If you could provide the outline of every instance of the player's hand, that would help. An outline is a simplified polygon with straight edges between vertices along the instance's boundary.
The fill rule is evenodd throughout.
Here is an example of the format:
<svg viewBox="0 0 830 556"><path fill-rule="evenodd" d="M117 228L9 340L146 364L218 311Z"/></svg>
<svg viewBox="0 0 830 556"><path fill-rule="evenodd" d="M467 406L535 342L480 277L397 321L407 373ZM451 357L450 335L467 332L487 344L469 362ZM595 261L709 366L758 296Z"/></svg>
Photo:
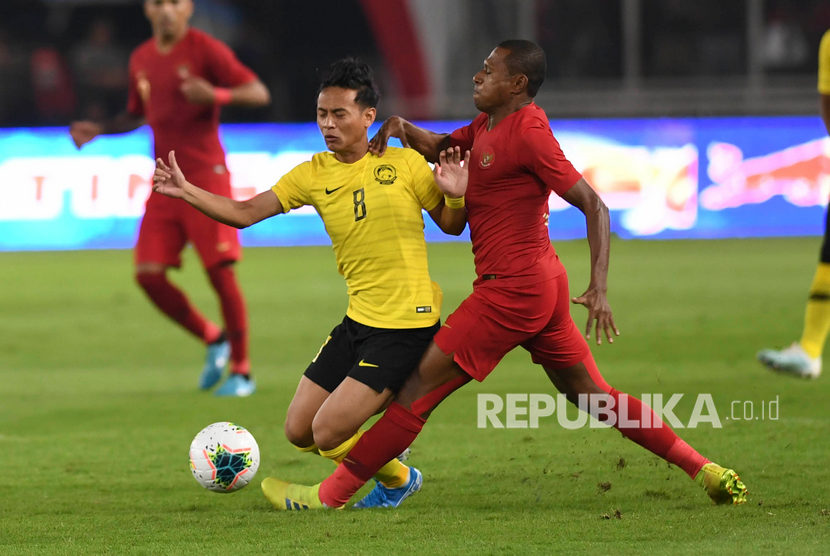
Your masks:
<svg viewBox="0 0 830 556"><path fill-rule="evenodd" d="M450 197L460 197L464 195L466 191L468 182L468 167L471 155L469 149L465 153L464 159L462 160L460 147L456 146L440 151L438 161L435 165L433 171L435 181L441 191Z"/></svg>
<svg viewBox="0 0 830 556"><path fill-rule="evenodd" d="M174 198L182 198L184 195L184 190L187 183L186 179L176 161L175 152L171 150L169 154L169 164L167 164L160 158L156 158L156 168L153 177L153 191Z"/></svg>
<svg viewBox="0 0 830 556"><path fill-rule="evenodd" d="M591 329L595 328L596 344L602 344L602 334L603 331L609 343L613 343L613 336L618 336L620 333L614 322L612 311L606 297L605 293L590 287L581 296L572 298L572 303L584 305L588 311L588 318L585 331L586 340L591 338Z"/></svg>
<svg viewBox="0 0 830 556"><path fill-rule="evenodd" d="M382 156L386 150L388 141L390 137L394 137L399 138L403 147L409 147L404 129L404 119L398 116L392 116L386 119L369 143L369 151L378 156Z"/></svg>
<svg viewBox="0 0 830 556"><path fill-rule="evenodd" d="M193 104L210 105L215 104L214 86L202 77L191 75L186 68L180 68L179 75L182 80L180 86L180 90L188 102Z"/></svg>
<svg viewBox="0 0 830 556"><path fill-rule="evenodd" d="M76 147L79 149L85 144L101 134L103 130L101 125L91 121L76 121L71 123L69 130L70 135Z"/></svg>

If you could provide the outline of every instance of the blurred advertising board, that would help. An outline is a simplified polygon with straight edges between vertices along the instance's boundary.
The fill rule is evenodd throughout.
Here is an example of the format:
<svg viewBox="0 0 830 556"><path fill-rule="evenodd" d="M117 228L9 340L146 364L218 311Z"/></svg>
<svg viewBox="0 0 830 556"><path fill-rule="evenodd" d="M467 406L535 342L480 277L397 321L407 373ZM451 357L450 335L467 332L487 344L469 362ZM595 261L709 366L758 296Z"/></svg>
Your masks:
<svg viewBox="0 0 830 556"><path fill-rule="evenodd" d="M818 235L823 232L825 207L830 189L830 140L818 116L674 119L556 120L550 124L564 151L609 206L613 232L623 238L711 238ZM132 247L149 189L153 166L150 130L145 127L128 134L99 138L77 151L64 128L32 128L0 129L0 251L123 248ZM235 197L243 199L269 188L283 174L325 147L315 124L234 124L221 127ZM245 246L274 246L328 244L325 230L313 208L307 207L260 223L240 232ZM585 237L584 216L554 195L550 200L550 233L553 240ZM446 241L459 239L442 234L426 217L426 232L429 241ZM421 122L426 128L449 132L467 122Z"/></svg>

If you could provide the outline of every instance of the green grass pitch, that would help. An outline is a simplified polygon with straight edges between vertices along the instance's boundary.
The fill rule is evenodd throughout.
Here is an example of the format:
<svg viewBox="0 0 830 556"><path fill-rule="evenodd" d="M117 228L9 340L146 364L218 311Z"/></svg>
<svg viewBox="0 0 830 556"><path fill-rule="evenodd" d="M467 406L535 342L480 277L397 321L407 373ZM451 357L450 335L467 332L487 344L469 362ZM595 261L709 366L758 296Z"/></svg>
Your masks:
<svg viewBox="0 0 830 556"><path fill-rule="evenodd" d="M259 480L270 475L311 484L332 470L330 462L294 451L282 434L284 415L300 374L346 308L345 286L335 270L331 248L249 248L238 271L249 304L252 362L259 389L250 399L220 399L196 389L203 347L157 313L133 283L130 251L0 253L0 554L362 553L539 554L566 553L677 554L720 553L827 553L830 538L830 371L816 381L797 380L766 371L753 358L759 348L786 345L800 333L804 302L815 265L819 238L717 241L613 241L608 295L622 334L614 344L593 349L602 373L615 388L632 393L685 393L675 412L686 423L696 394L710 393L724 427L680 428L681 436L711 459L737 469L751 491L747 505L716 507L686 475L608 429L567 430L545 417L537 429L476 428L477 394L554 393L546 378L522 350L511 352L485 383L468 385L441 405L414 444L412 460L426 475L423 490L396 510L288 513L272 512L259 489ZM263 454L259 474L249 487L228 496L200 489L189 473L187 453L191 438L205 425L222 419L241 423L255 434ZM430 244L431 273L445 291L445 316L470 292L473 270L468 243ZM218 318L217 304L192 252L183 271L172 275L211 318ZM588 255L586 242L557 242L557 248L569 271L574 296L587 285ZM754 419L776 399L779 418ZM584 325L585 309L573 307L578 325Z"/></svg>

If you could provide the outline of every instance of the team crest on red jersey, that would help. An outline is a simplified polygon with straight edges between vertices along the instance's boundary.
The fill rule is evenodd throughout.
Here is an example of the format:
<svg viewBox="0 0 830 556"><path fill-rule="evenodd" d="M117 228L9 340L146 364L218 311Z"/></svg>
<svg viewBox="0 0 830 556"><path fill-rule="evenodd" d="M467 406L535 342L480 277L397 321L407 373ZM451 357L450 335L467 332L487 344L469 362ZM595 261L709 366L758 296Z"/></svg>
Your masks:
<svg viewBox="0 0 830 556"><path fill-rule="evenodd" d="M481 168L485 169L491 166L494 160L495 156L494 152L490 149L486 149L482 154L479 164Z"/></svg>

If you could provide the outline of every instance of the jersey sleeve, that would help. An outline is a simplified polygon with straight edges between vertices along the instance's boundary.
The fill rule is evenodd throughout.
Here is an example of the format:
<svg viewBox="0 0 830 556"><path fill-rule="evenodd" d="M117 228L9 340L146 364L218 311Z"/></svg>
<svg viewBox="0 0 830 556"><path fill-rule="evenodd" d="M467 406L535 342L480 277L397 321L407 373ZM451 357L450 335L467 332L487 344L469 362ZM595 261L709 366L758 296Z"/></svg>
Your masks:
<svg viewBox="0 0 830 556"><path fill-rule="evenodd" d="M472 149L473 139L472 124L470 124L461 128L457 129L450 134L450 146L453 147L458 146L464 151Z"/></svg>
<svg viewBox="0 0 830 556"><path fill-rule="evenodd" d="M413 191L423 208L428 212L437 207L443 197L443 194L435 183L432 171L426 160L418 153L410 149L406 149L407 153L407 160L412 177L412 182L411 186Z"/></svg>
<svg viewBox="0 0 830 556"><path fill-rule="evenodd" d="M565 156L558 142L547 125L532 125L522 132L520 140L520 162L522 166L535 175L544 183L548 190L554 192L560 196L569 190L582 176Z"/></svg>
<svg viewBox="0 0 830 556"><path fill-rule="evenodd" d="M475 129L481 124L480 119L488 117L482 113L469 124L466 126L457 129L450 134L450 147L460 146L462 154L467 150L472 150L475 134Z"/></svg>
<svg viewBox="0 0 830 556"><path fill-rule="evenodd" d="M253 81L257 78L256 74L246 66L240 62L236 56L230 48L222 42L211 37L205 37L207 46L208 69L210 76L209 81L215 85L226 87L233 87Z"/></svg>
<svg viewBox="0 0 830 556"><path fill-rule="evenodd" d="M825 95L830 95L830 29L823 34L820 44L819 51L818 80L818 93Z"/></svg>
<svg viewBox="0 0 830 556"><path fill-rule="evenodd" d="M312 204L308 190L308 186L311 182L311 162L304 162L294 168L282 177L271 189L277 196L282 206L284 212L288 212L293 209Z"/></svg>
<svg viewBox="0 0 830 556"><path fill-rule="evenodd" d="M145 115L143 102L138 91L137 76L135 66L135 53L130 57L128 73L128 90L127 111L131 116L141 117Z"/></svg>

